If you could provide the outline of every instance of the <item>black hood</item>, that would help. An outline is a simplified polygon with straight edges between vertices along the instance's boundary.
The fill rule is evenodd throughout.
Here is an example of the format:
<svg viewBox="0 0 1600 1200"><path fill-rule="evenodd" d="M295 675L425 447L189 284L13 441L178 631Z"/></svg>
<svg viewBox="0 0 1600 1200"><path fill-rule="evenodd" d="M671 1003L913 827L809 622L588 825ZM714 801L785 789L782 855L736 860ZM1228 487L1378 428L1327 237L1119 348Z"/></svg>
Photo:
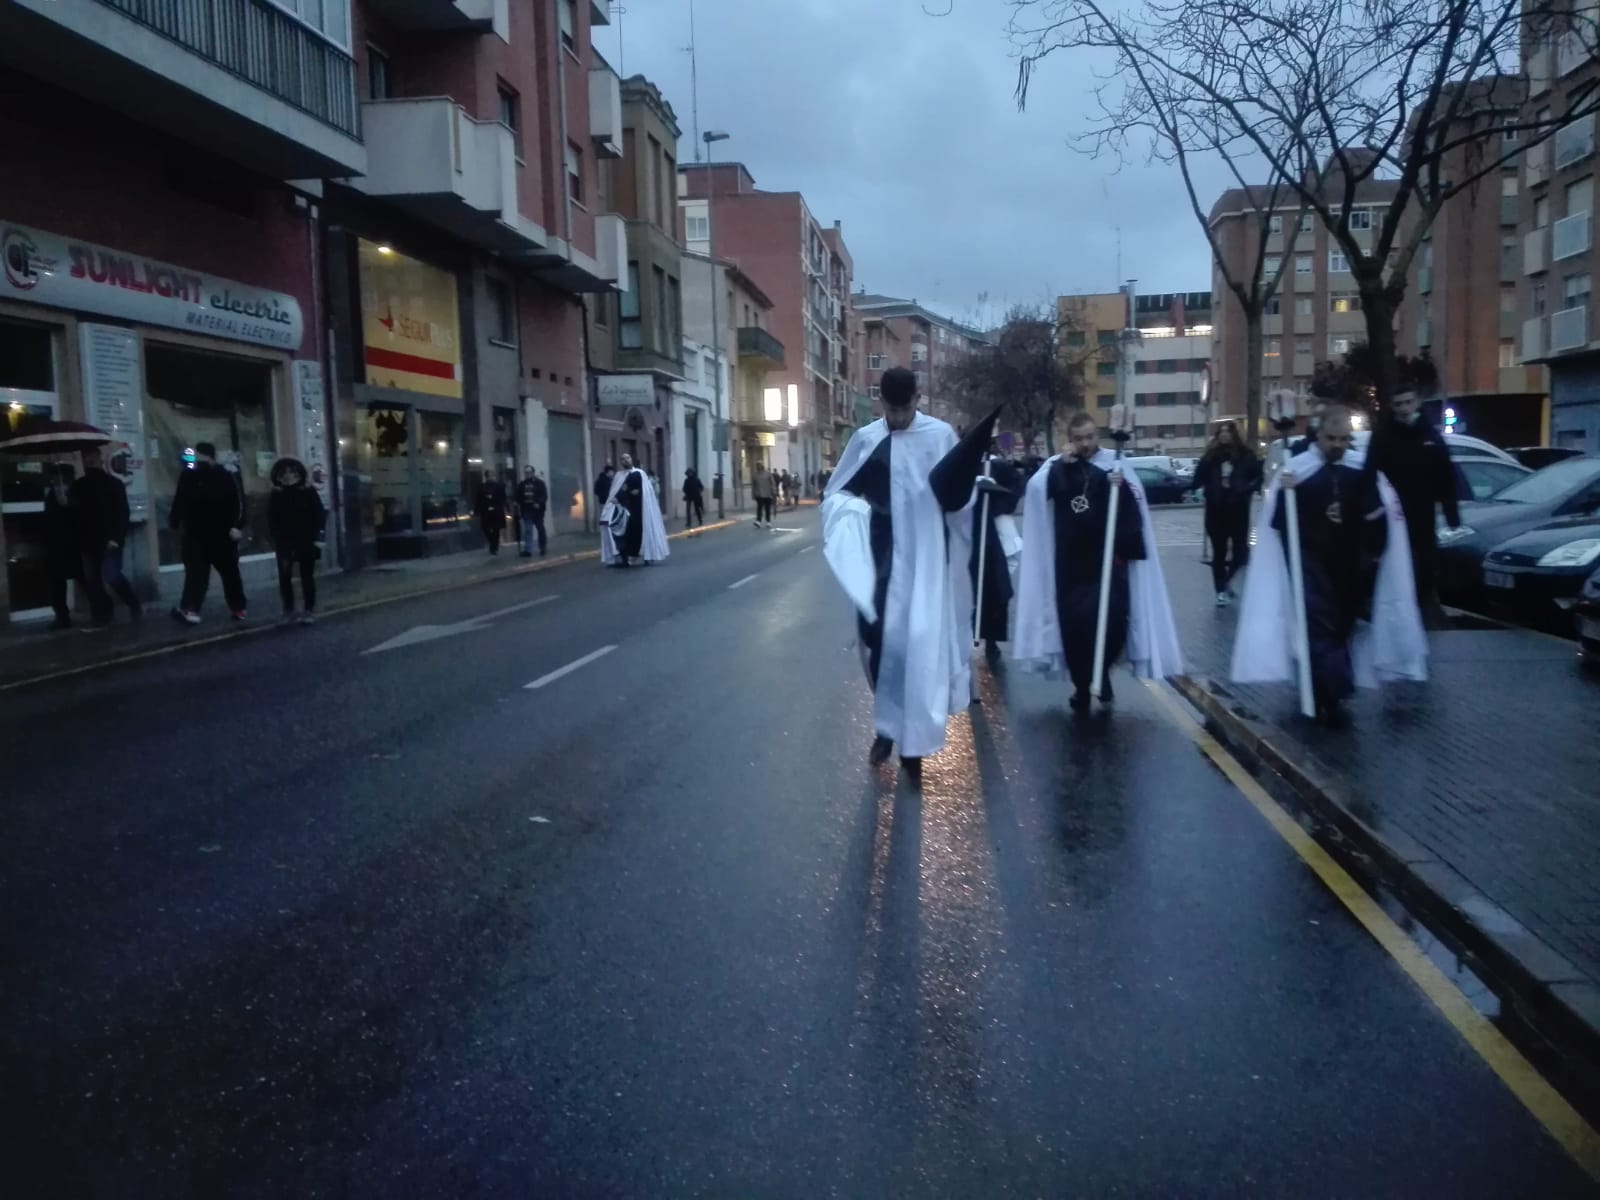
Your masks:
<svg viewBox="0 0 1600 1200"><path fill-rule="evenodd" d="M285 456L275 461L271 469L269 478L274 487L281 488L288 486L283 474L291 469L298 470L302 486L309 482L309 474L303 463L296 458Z"/></svg>

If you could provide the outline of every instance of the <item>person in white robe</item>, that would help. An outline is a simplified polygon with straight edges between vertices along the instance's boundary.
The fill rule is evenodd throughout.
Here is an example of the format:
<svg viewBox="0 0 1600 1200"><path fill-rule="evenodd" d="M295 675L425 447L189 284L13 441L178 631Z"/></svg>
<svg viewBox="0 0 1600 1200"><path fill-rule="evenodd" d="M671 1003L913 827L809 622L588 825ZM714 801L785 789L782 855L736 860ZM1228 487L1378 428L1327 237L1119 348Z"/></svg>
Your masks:
<svg viewBox="0 0 1600 1200"><path fill-rule="evenodd" d="M1067 670L1076 686L1072 706L1080 712L1088 706L1108 503L1115 475L1123 486L1114 549L1112 602L1109 613L1103 703L1113 699L1108 668L1124 653L1136 678L1163 678L1183 671L1183 659L1145 495L1135 472L1125 469L1112 451L1099 447L1099 430L1091 415L1079 412L1069 424L1071 454L1051 456L1030 480L1024 498L1020 578L1011 655L1016 662L1053 675ZM1057 500L1065 504L1069 520L1080 527L1081 537L1066 537L1058 527ZM1052 477L1059 488L1068 475L1070 496L1052 496Z"/></svg>
<svg viewBox="0 0 1600 1200"><path fill-rule="evenodd" d="M1356 687L1375 687L1382 681L1425 680L1428 646L1414 588L1405 518L1397 494L1382 473L1367 470L1360 454L1352 449L1351 412L1332 404L1323 412L1315 444L1289 461L1268 489L1242 600L1231 668L1235 683L1287 682L1296 679L1295 632L1283 488L1296 488L1312 690L1319 721L1336 725L1346 720L1342 705Z"/></svg>
<svg viewBox="0 0 1600 1200"><path fill-rule="evenodd" d="M601 537L601 560L604 566L628 567L635 559L649 564L668 558L669 548L659 500L648 474L634 465L630 456L623 454L620 469L613 478L609 495L600 515Z"/></svg>
<svg viewBox="0 0 1600 1200"><path fill-rule="evenodd" d="M916 411L917 382L910 370L891 367L879 381L885 416L854 432L828 484L822 504L824 556L855 609L863 663L874 698L875 739L869 757L874 766L885 762L896 746L913 785L919 784L922 759L944 748L948 716L971 701L970 644L973 603L968 569L972 521L970 509L983 456L998 410L963 441L947 423Z"/></svg>

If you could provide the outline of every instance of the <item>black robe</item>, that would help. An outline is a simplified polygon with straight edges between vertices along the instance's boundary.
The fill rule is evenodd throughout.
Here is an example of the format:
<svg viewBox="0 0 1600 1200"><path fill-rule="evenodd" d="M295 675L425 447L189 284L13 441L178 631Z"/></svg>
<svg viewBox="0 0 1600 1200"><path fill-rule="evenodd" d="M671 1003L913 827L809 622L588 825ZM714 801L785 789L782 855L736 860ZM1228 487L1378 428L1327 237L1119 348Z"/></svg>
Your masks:
<svg viewBox="0 0 1600 1200"><path fill-rule="evenodd" d="M1342 465L1326 465L1296 486L1309 651L1314 697L1319 707L1348 698L1355 686L1349 643L1357 621L1370 617L1378 563L1387 541L1387 520L1374 477L1368 472ZM1288 562L1287 507L1280 493L1272 524L1282 540Z"/></svg>
<svg viewBox="0 0 1600 1200"><path fill-rule="evenodd" d="M1052 464L1046 487L1054 512L1056 601L1065 659L1075 687L1082 692L1091 687L1102 566L1111 483L1107 472L1094 464L1067 457ZM1118 660L1125 650L1130 606L1128 562L1146 557L1139 504L1131 491L1125 491L1119 501L1107 622L1105 661L1108 666ZM1076 512L1073 501L1082 500Z"/></svg>
<svg viewBox="0 0 1600 1200"><path fill-rule="evenodd" d="M644 525L643 519L644 477L641 469L635 468L628 472L615 497L617 503L623 507L629 515L627 526L621 537L617 539L617 552L624 561L641 555Z"/></svg>
<svg viewBox="0 0 1600 1200"><path fill-rule="evenodd" d="M981 595L982 627L974 630L974 637L999 642L1007 641L1009 606L1013 597L1013 588L1005 555L995 524L996 517L1014 514L1026 483L1021 471L1005 460L995 459L991 465L991 487L987 489L989 521L984 523L984 491L980 491L974 506L972 548L968 566L975 598ZM979 552L986 539L987 545L983 558L983 580L979 580Z"/></svg>

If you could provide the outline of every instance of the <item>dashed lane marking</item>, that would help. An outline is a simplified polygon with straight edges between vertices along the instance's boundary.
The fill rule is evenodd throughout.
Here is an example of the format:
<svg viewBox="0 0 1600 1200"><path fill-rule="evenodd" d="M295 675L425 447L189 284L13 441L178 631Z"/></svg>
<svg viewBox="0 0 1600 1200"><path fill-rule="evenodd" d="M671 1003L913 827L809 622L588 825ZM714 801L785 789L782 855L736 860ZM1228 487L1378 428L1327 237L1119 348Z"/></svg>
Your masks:
<svg viewBox="0 0 1600 1200"><path fill-rule="evenodd" d="M604 657L618 648L615 644L605 646L545 675L526 685L524 690L538 690Z"/></svg>
<svg viewBox="0 0 1600 1200"><path fill-rule="evenodd" d="M758 577L758 573L753 573L727 586L729 590L735 590L747 584Z"/></svg>

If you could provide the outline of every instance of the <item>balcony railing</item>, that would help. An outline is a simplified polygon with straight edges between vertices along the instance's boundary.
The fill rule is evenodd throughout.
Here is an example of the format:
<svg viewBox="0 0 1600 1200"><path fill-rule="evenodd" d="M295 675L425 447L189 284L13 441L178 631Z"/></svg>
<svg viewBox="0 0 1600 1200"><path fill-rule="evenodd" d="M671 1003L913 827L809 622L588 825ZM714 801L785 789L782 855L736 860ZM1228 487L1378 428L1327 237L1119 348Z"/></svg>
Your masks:
<svg viewBox="0 0 1600 1200"><path fill-rule="evenodd" d="M215 64L346 134L357 136L359 126L355 63L350 56L267 0L98 0L102 4L146 26Z"/></svg>
<svg viewBox="0 0 1600 1200"><path fill-rule="evenodd" d="M1521 341L1521 357L1524 362L1536 360L1544 355L1544 317L1535 316L1524 320Z"/></svg>
<svg viewBox="0 0 1600 1200"><path fill-rule="evenodd" d="M1554 163L1557 170L1570 166L1593 154L1595 146L1595 115L1591 114L1558 130L1554 138Z"/></svg>
<svg viewBox="0 0 1600 1200"><path fill-rule="evenodd" d="M1560 261L1588 251L1591 244L1591 213L1580 212L1554 222L1552 232L1552 261Z"/></svg>
<svg viewBox="0 0 1600 1200"><path fill-rule="evenodd" d="M1547 139L1531 147L1523 155L1525 170L1525 184L1529 189L1546 182L1550 172L1550 143Z"/></svg>
<svg viewBox="0 0 1600 1200"><path fill-rule="evenodd" d="M1562 34L1557 44L1556 61L1556 72L1558 76L1563 77L1583 66L1590 58L1583 35L1577 30L1569 29Z"/></svg>
<svg viewBox="0 0 1600 1200"><path fill-rule="evenodd" d="M766 329L752 326L741 326L737 330L738 350L740 357L758 357L767 359L770 364L780 368L785 366L785 350L783 344Z"/></svg>
<svg viewBox="0 0 1600 1200"><path fill-rule="evenodd" d="M1552 314L1550 321L1550 351L1556 353L1582 348L1588 343L1588 308L1586 304L1562 310Z"/></svg>

